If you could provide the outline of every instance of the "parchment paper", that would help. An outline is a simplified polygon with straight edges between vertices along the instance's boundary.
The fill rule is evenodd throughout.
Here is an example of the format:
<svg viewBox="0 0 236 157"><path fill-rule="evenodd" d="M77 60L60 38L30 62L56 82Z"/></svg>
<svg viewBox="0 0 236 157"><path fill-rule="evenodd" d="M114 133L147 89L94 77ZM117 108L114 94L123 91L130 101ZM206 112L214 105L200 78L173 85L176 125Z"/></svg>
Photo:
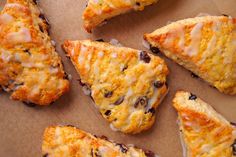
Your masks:
<svg viewBox="0 0 236 157"><path fill-rule="evenodd" d="M191 73L168 59L161 55L167 62L171 72L169 78L170 92L158 109L155 125L149 131L136 135L125 135L121 133L111 131L108 124L97 111L89 97L85 96L79 84L76 80L79 77L71 63L65 56L65 54L61 48L61 45L65 39L97 39L102 38L108 42L111 38L116 38L125 46L146 50L142 44L142 37L144 33L151 32L157 28L165 25L169 21L174 21L189 17L194 17L200 13L208 13L212 15L228 14L232 16L236 16L236 0L161 0L156 4L147 8L141 12L132 12L109 20L107 24L97 29L91 34L86 33L82 27L82 23L81 16L86 4L86 0L41 0L40 5L51 24L51 36L57 43L57 50L64 62L66 72L72 75L71 87L70 92L63 96L53 105L46 107L29 108L21 103L9 99L9 94L0 91L0 157L41 157L41 146L43 131L47 126L61 124L70 124L97 135L104 135L113 140L119 142L126 144L132 143L139 147L151 150L163 157L182 157L182 150L179 138L178 129L176 122L176 113L172 106L171 102L176 90L183 89L196 94L210 104L220 113L230 121L236 121L236 96L228 96L219 92L200 79L192 78ZM4 6L6 0L0 0L0 9Z"/></svg>

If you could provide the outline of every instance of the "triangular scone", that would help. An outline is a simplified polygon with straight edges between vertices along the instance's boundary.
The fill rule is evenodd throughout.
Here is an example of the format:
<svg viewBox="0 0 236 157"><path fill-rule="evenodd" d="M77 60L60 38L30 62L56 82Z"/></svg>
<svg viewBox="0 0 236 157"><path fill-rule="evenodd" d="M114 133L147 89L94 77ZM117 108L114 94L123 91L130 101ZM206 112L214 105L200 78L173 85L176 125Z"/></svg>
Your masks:
<svg viewBox="0 0 236 157"><path fill-rule="evenodd" d="M220 91L227 94L236 94L236 21L234 18L222 16L207 16L203 17L199 17L178 21L157 30L150 34L144 35L144 38L150 43L152 47L156 47L160 49L165 55L173 60L179 64L190 70L214 86Z"/></svg>
<svg viewBox="0 0 236 157"><path fill-rule="evenodd" d="M155 154L150 151L145 151L137 148L133 146L125 146L125 145L109 141L105 136L101 137L101 138L91 134L83 131L71 126L58 126L54 127L49 127L45 129L43 140L42 149L43 157L100 157L155 157Z"/></svg>
<svg viewBox="0 0 236 157"><path fill-rule="evenodd" d="M46 20L33 0L8 0L0 15L0 85L6 92L12 92L11 98L28 103L32 103L40 105L48 105L57 99L68 90L69 86L68 80L65 79L65 75L61 61L61 59L56 52L54 47L48 34L48 29L49 27Z"/></svg>
<svg viewBox="0 0 236 157"><path fill-rule="evenodd" d="M96 105L99 109L103 116L105 118L111 123L111 127L126 133L138 133L151 127L155 118L155 111L160 102L167 92L166 79L168 72L167 66L162 59L146 52L124 47L117 47L104 42L96 42L88 40L82 41L65 41L64 46L65 51L67 52L78 72L81 78L82 85L86 88L91 89L91 95Z"/></svg>
<svg viewBox="0 0 236 157"><path fill-rule="evenodd" d="M204 102L196 96L190 93L182 91L178 91L173 101L174 106L178 112L179 122L180 127L181 135L183 139L184 153L188 157L233 157L236 153L235 147L236 145L236 126L231 125L228 121L214 110L211 106Z"/></svg>
<svg viewBox="0 0 236 157"><path fill-rule="evenodd" d="M125 13L132 10L143 10L145 6L151 5L152 4L158 1L159 0L89 0L85 10L83 14L84 25L85 29L89 32L98 25L105 21L106 20L118 15Z"/></svg>

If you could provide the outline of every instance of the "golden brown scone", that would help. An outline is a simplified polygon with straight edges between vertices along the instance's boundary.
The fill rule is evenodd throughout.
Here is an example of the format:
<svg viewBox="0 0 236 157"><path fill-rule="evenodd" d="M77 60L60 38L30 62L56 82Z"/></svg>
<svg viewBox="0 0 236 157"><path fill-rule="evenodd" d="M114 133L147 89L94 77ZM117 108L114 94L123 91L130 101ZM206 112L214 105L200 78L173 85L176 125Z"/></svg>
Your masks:
<svg viewBox="0 0 236 157"><path fill-rule="evenodd" d="M54 127L50 127L46 128L44 134L42 147L43 157L155 157L155 154L150 151L145 151L137 148L133 146L127 146L107 140L104 136L100 138L94 135L94 136L88 133L71 126L58 126Z"/></svg>
<svg viewBox="0 0 236 157"><path fill-rule="evenodd" d="M209 105L196 96L190 93L182 91L177 92L173 101L173 105L177 111L178 115L179 124L181 135L183 139L184 152L185 156L190 157L234 157L236 154L236 126L231 125L226 119L219 114Z"/></svg>
<svg viewBox="0 0 236 157"><path fill-rule="evenodd" d="M86 88L91 89L91 96L104 118L106 118L111 124L111 128L127 133L138 133L151 127L155 119L155 112L162 99L167 94L166 78L168 71L167 67L164 61L160 58L142 51L124 47L117 47L104 42L96 42L88 40L81 41L65 41L64 46L63 46L77 70L81 78L82 85Z"/></svg>
<svg viewBox="0 0 236 157"><path fill-rule="evenodd" d="M69 86L69 82L65 79L65 75L61 61L61 59L56 52L54 47L48 34L48 30L49 26L46 20L33 0L8 0L4 8L0 14L0 85L6 92L12 92L11 99L18 100L30 104L47 105L53 102L68 90Z"/></svg>
<svg viewBox="0 0 236 157"><path fill-rule="evenodd" d="M199 17L178 21L157 30L150 34L145 34L144 37L151 45L153 47L159 48L165 55L186 68L199 76L214 86L220 91L227 94L236 94L236 25L236 21L234 18L222 16L206 16L204 17Z"/></svg>
<svg viewBox="0 0 236 157"><path fill-rule="evenodd" d="M105 21L106 20L118 15L123 14L132 10L143 10L145 6L147 6L157 2L159 0L89 0L85 10L83 14L84 26L85 29L89 32L98 25Z"/></svg>

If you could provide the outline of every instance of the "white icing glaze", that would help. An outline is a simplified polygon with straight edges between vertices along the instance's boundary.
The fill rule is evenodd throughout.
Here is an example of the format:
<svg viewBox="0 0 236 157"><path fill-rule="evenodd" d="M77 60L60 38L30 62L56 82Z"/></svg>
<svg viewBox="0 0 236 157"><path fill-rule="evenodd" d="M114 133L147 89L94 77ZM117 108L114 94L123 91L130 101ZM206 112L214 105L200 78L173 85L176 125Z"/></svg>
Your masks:
<svg viewBox="0 0 236 157"><path fill-rule="evenodd" d="M16 8L14 7L21 8L26 8L26 7L20 4L16 3L8 3L4 6L8 8Z"/></svg>
<svg viewBox="0 0 236 157"><path fill-rule="evenodd" d="M197 63L199 64L203 64L208 56L209 56L213 53L213 49L215 49L216 44L217 40L215 31L216 32L217 32L220 26L220 23L217 21L215 21L212 26L213 34L213 35L207 46L206 50L203 52L202 59Z"/></svg>
<svg viewBox="0 0 236 157"><path fill-rule="evenodd" d="M52 45L55 46L56 46L56 42L53 40L51 40Z"/></svg>
<svg viewBox="0 0 236 157"><path fill-rule="evenodd" d="M127 99L131 96L133 95L133 90L130 88L129 88L126 94L126 99Z"/></svg>
<svg viewBox="0 0 236 157"><path fill-rule="evenodd" d="M98 57L101 58L104 56L104 52L100 51L99 53L98 51Z"/></svg>
<svg viewBox="0 0 236 157"><path fill-rule="evenodd" d="M12 58L13 57L11 53L3 49L0 50L2 52L1 55L1 59L6 62L9 62Z"/></svg>
<svg viewBox="0 0 236 157"><path fill-rule="evenodd" d="M203 146L202 144L201 151L204 153L209 153L213 147L212 145L208 144L204 144Z"/></svg>
<svg viewBox="0 0 236 157"><path fill-rule="evenodd" d="M85 66L88 71L90 70L90 63L92 56L92 55L93 54L89 53L87 58L86 61L86 65Z"/></svg>
<svg viewBox="0 0 236 157"><path fill-rule="evenodd" d="M99 70L99 61L97 59L94 63L93 68L94 66L94 73L97 77L98 76L100 71Z"/></svg>
<svg viewBox="0 0 236 157"><path fill-rule="evenodd" d="M121 47L122 45L118 40L113 38L113 39L110 40L110 44L114 45L115 46Z"/></svg>
<svg viewBox="0 0 236 157"><path fill-rule="evenodd" d="M159 90L155 88L153 94L151 98L149 99L147 108L149 109L152 108L153 105L157 102L159 93L158 91Z"/></svg>
<svg viewBox="0 0 236 157"><path fill-rule="evenodd" d="M112 53L111 56L113 58L117 58L118 54L117 56L117 53Z"/></svg>
<svg viewBox="0 0 236 157"><path fill-rule="evenodd" d="M137 78L126 75L125 78L125 80L129 83L127 84L132 85L137 79Z"/></svg>
<svg viewBox="0 0 236 157"><path fill-rule="evenodd" d="M182 148L183 152L183 157L187 157L187 149L184 139L183 134L180 130L179 132L179 135ZM178 118L177 123L180 128L180 122Z"/></svg>
<svg viewBox="0 0 236 157"><path fill-rule="evenodd" d="M24 28L22 28L17 32L12 32L8 34L7 34L6 38L9 42L16 43L23 43L30 42L32 41L31 34L28 28L22 27Z"/></svg>
<svg viewBox="0 0 236 157"><path fill-rule="evenodd" d="M203 25L203 23L197 23L193 28L190 34L191 40L191 42L189 46L185 48L185 53L186 51L187 55L192 56L197 55L197 54L199 51L199 47L201 40L201 32Z"/></svg>
<svg viewBox="0 0 236 157"><path fill-rule="evenodd" d="M142 43L145 48L150 49L150 44L145 40L143 40Z"/></svg>
<svg viewBox="0 0 236 157"><path fill-rule="evenodd" d="M6 13L5 13L1 15L0 16L0 25L3 24L7 24L13 21L14 18L10 15Z"/></svg>
<svg viewBox="0 0 236 157"><path fill-rule="evenodd" d="M87 46L86 48L83 44L82 46L81 44L80 53L78 57L78 61L80 65L81 64L82 65L84 63L85 59L85 54L87 51Z"/></svg>
<svg viewBox="0 0 236 157"><path fill-rule="evenodd" d="M201 17L208 16L212 16L208 13L199 13L199 15L198 13L196 17Z"/></svg>
<svg viewBox="0 0 236 157"><path fill-rule="evenodd" d="M110 126L111 130L115 131L119 131L117 128L116 129L112 123L110 123Z"/></svg>
<svg viewBox="0 0 236 157"><path fill-rule="evenodd" d="M83 86L82 89L83 93L88 96L91 95L91 91L87 86Z"/></svg>

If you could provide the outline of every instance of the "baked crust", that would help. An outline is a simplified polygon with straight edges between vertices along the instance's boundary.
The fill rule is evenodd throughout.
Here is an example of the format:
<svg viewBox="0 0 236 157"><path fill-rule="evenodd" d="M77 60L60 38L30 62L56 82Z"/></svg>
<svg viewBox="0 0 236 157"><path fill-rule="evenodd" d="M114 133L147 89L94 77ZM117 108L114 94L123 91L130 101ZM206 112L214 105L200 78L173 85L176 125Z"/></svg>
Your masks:
<svg viewBox="0 0 236 157"><path fill-rule="evenodd" d="M146 53L146 52L124 47L119 47L103 42L96 42L88 40L84 40L82 41L65 41L63 46L68 55L76 68L80 76L83 88L89 88L91 91L91 96L102 115L106 119L111 123L111 128L127 133L138 133L148 129L153 125L155 118L155 112L157 107L167 92L166 77L168 73L168 68L164 61L160 58L151 54Z"/></svg>
<svg viewBox="0 0 236 157"><path fill-rule="evenodd" d="M8 0L0 15L0 86L6 91L12 93L11 97L12 99L22 101L28 103L32 103L40 105L48 105L56 100L69 89L69 82L65 79L65 75L61 61L61 59L56 52L54 47L48 34L48 30L49 26L45 18L33 0Z"/></svg>
<svg viewBox="0 0 236 157"><path fill-rule="evenodd" d="M209 105L196 96L190 93L182 91L177 92L173 101L173 105L178 113L178 117L180 130L187 150L187 156L190 157L234 157L236 152L233 152L236 143L236 126L231 125L226 119L219 114Z"/></svg>
<svg viewBox="0 0 236 157"><path fill-rule="evenodd" d="M145 151L137 148L133 146L127 146L109 141L108 141L106 137L101 138L92 135L88 133L70 126L64 126L66 127L59 126L54 127L49 127L45 129L43 140L42 148L43 156L50 157L64 157L62 156L71 157L108 157L153 157L156 155L149 151Z"/></svg>
<svg viewBox="0 0 236 157"><path fill-rule="evenodd" d="M236 94L236 25L236 21L234 18L223 16L207 16L203 17L199 17L187 19L175 22L162 28L158 29L152 33L143 35L146 40L150 43L152 47L156 47L168 57L170 58L187 69L191 71L205 80L220 91L224 93L233 95Z"/></svg>
<svg viewBox="0 0 236 157"><path fill-rule="evenodd" d="M89 0L85 10L83 14L84 26L85 29L89 32L98 25L105 21L106 20L118 15L123 14L129 11L134 10L138 10L140 11L144 9L144 7L152 4L157 2L157 0L127 0Z"/></svg>

